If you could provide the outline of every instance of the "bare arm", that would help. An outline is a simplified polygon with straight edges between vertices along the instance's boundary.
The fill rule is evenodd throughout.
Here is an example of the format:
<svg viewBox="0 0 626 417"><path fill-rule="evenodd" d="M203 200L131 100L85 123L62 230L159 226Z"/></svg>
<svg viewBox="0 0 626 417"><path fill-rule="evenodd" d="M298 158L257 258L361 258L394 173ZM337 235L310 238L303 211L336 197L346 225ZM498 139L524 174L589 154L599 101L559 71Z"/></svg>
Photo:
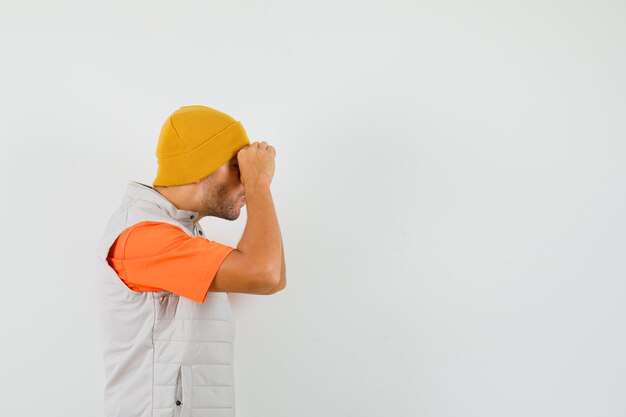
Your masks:
<svg viewBox="0 0 626 417"><path fill-rule="evenodd" d="M255 294L270 294L280 283L282 278L281 263L284 263L282 248L282 240L271 194L269 184L261 183L255 187L247 187L245 191L248 208L247 222L241 239L238 244L236 249L230 252L223 261L208 291L223 292L235 292Z"/></svg>
<svg viewBox="0 0 626 417"><path fill-rule="evenodd" d="M281 266L281 278L279 283L268 291L263 293L264 294L266 295L270 295L282 290L286 287L286 268L285 261L284 248L282 240L282 234L281 236L281 255L282 259Z"/></svg>
<svg viewBox="0 0 626 417"><path fill-rule="evenodd" d="M282 247L282 238L269 184L261 180L256 186L245 188L248 211L247 223L237 249L248 257L258 270L265 274L269 288L273 288L279 284L282 278L282 272L284 261L284 255Z"/></svg>
<svg viewBox="0 0 626 417"><path fill-rule="evenodd" d="M267 294L279 289L284 276L284 255L279 225L270 189L274 168L275 149L264 142L255 142L243 148L237 154L243 187L247 203L247 222L241 239L236 248L229 253L222 263L209 290L227 292L239 292L255 294Z"/></svg>

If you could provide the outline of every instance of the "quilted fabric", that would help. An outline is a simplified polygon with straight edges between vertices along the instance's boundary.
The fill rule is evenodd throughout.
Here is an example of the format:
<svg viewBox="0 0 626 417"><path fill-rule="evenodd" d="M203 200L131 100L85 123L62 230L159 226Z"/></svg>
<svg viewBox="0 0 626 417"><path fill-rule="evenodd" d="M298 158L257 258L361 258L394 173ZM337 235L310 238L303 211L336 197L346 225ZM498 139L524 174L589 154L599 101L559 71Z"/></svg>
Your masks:
<svg viewBox="0 0 626 417"><path fill-rule="evenodd" d="M192 236L205 236L199 223L193 224L198 212L178 209L150 186L131 181L119 206L108 221L98 246L96 263L97 297L100 311L105 381L103 396L106 417L235 417L234 369L233 365L235 325L227 293L209 292L202 304L166 291L148 292L136 292L129 289L105 260L109 249L119 234L128 227L142 221L160 221L176 225Z"/></svg>

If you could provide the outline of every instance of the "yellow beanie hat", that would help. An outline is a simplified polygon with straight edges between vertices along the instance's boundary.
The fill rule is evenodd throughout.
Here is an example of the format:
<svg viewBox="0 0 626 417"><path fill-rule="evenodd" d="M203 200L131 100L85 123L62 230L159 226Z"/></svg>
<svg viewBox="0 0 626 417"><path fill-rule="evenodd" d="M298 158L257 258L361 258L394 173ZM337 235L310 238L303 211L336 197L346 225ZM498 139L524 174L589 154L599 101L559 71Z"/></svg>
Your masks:
<svg viewBox="0 0 626 417"><path fill-rule="evenodd" d="M241 123L223 112L201 105L182 106L165 121L162 127L156 150L158 165L157 174L152 186L172 186L192 183L209 175L232 158L242 148L250 144L248 137Z"/></svg>

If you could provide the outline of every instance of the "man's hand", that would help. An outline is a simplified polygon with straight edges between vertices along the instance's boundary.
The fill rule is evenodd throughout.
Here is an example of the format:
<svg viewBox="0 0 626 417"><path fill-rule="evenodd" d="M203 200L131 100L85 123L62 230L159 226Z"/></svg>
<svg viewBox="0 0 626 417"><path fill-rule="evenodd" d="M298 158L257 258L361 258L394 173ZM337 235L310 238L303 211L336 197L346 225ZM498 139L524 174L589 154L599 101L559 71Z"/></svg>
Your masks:
<svg viewBox="0 0 626 417"><path fill-rule="evenodd" d="M239 150L237 156L240 172L240 178L241 182L245 188L254 187L259 180L270 185L273 178L275 169L275 161L276 149L264 141L259 142L255 141Z"/></svg>

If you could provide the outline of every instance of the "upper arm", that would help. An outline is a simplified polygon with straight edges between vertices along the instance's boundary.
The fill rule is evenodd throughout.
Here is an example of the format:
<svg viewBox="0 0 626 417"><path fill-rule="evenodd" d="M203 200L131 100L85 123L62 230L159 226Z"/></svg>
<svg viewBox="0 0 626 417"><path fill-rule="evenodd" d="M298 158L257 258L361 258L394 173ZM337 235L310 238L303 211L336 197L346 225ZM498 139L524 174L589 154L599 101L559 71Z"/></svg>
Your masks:
<svg viewBox="0 0 626 417"><path fill-rule="evenodd" d="M222 262L234 248L200 237L191 237L179 227L166 223L145 221L128 228L120 235L111 249L107 259L125 284L133 291L151 291L166 290L200 303L204 302L206 294Z"/></svg>
<svg viewBox="0 0 626 417"><path fill-rule="evenodd" d="M209 288L209 292L227 292L257 294L263 294L276 285L269 273L259 269L257 265L243 253L237 249L233 249L225 258L222 262Z"/></svg>

